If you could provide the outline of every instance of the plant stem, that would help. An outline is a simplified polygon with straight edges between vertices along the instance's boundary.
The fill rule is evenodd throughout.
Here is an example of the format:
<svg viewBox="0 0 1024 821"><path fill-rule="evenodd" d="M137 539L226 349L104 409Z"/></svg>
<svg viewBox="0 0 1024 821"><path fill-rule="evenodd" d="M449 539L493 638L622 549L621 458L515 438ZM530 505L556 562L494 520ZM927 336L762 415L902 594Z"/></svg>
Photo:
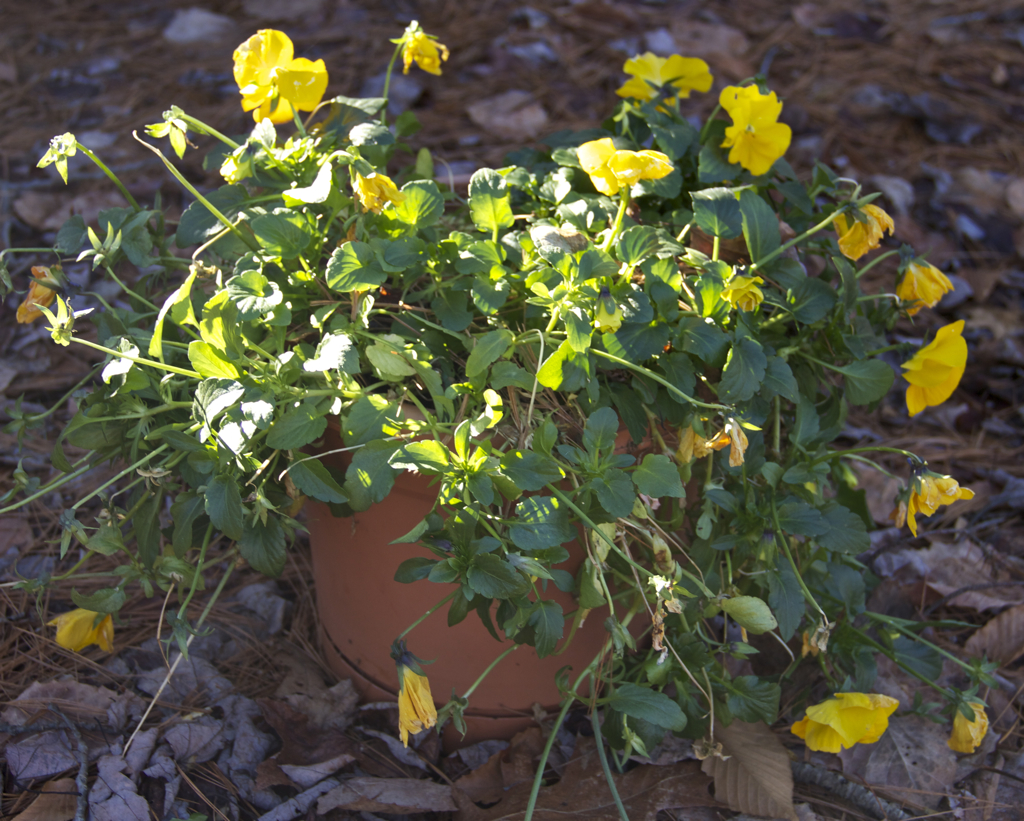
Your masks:
<svg viewBox="0 0 1024 821"><path fill-rule="evenodd" d="M461 592L461 588L457 587L445 597L427 611L400 634L397 639L402 639L410 632L427 618L452 599L457 593Z"/></svg>
<svg viewBox="0 0 1024 821"><path fill-rule="evenodd" d="M781 245L757 262L752 264L748 270L753 271L763 266L777 257L795 245L827 227L839 216L848 210L848 206L841 206L834 211L831 215L806 231L789 241Z"/></svg>
<svg viewBox="0 0 1024 821"><path fill-rule="evenodd" d="M880 643L875 641L858 629L854 627L853 628L860 636L860 640L878 652L884 655L903 670L927 685L933 688L951 702L956 702L956 698L948 691L911 667L898 659L896 653L889 650Z"/></svg>
<svg viewBox="0 0 1024 821"><path fill-rule="evenodd" d="M92 469L95 465L87 464L75 471L60 477L52 483L39 489L33 494L25 498L20 501L0 509L0 514L2 514L13 511L37 499L42 497L82 475Z"/></svg>
<svg viewBox="0 0 1024 821"><path fill-rule="evenodd" d="M76 502L71 508L71 510L76 510L87 501L99 494L108 487L116 482L125 476L130 474L154 457L170 447L167 443L158 448L137 461L117 474L112 478Z"/></svg>
<svg viewBox="0 0 1024 821"><path fill-rule="evenodd" d="M689 396L662 377L646 368L639 366L601 350L591 348L590 352L641 374L659 383L684 400L696 406L711 409L732 411L732 407L719 404L706 403Z"/></svg>
<svg viewBox="0 0 1024 821"><path fill-rule="evenodd" d="M882 261L900 252L897 250L890 250L880 255L867 264L856 273L857 280L873 267Z"/></svg>
<svg viewBox="0 0 1024 821"><path fill-rule="evenodd" d="M103 352L113 356L129 360L138 364L151 366L152 367L181 375L198 379L204 378L198 372L180 368L144 358L132 356L123 352L117 351L78 337L72 337L72 341Z"/></svg>
<svg viewBox="0 0 1024 821"><path fill-rule="evenodd" d="M558 732L570 708L575 701L575 691L584 676L592 668L593 664L581 675L573 689L571 696L566 698L563 706L556 719L538 763L536 772L528 803L522 821L532 821L533 814L536 806L546 764Z"/></svg>
<svg viewBox="0 0 1024 821"><path fill-rule="evenodd" d="M621 821L629 821L628 815L615 785L613 775L608 764L602 736L599 717L596 708L591 714L591 721L600 762L608 785L619 814Z"/></svg>
<svg viewBox="0 0 1024 821"><path fill-rule="evenodd" d="M80 150L95 163L106 176L112 181L132 207L137 212L142 210L138 203L116 175L89 149L76 140L76 147Z"/></svg>
<svg viewBox="0 0 1024 821"><path fill-rule="evenodd" d="M780 525L774 496L771 497L771 510L773 523L775 527L775 538L782 548L789 562L800 587L805 598L823 618L825 625L829 623L828 617L817 602L804 581L790 549L789 545Z"/></svg>
<svg viewBox="0 0 1024 821"><path fill-rule="evenodd" d="M79 389L95 376L97 370L100 370L98 365L92 368L89 373L56 402L51 408L37 415L25 417L27 420L36 421L41 420L49 416L55 412Z"/></svg>
<svg viewBox="0 0 1024 821"><path fill-rule="evenodd" d="M618 236L630 199L629 188L624 186L620 191L620 204L612 227L604 243L600 246L600 250L607 251Z"/></svg>
<svg viewBox="0 0 1024 821"><path fill-rule="evenodd" d="M158 312L159 310L158 306L131 290L114 272L109 265L104 265L106 272L122 289L126 293L151 309Z"/></svg>
<svg viewBox="0 0 1024 821"><path fill-rule="evenodd" d="M887 625L898 631L904 636L931 648L937 652L955 663L968 672L972 672L975 670L971 666L939 646L916 634L899 624L894 620L884 615L870 611L865 611L864 615L870 619Z"/></svg>
<svg viewBox="0 0 1024 821"><path fill-rule="evenodd" d="M477 688L498 663L520 647L522 645L514 644L508 648L495 658L470 687L466 691L463 695L463 699L468 699Z"/></svg>
<svg viewBox="0 0 1024 821"><path fill-rule="evenodd" d="M903 449L883 446L876 446L874 447L863 447L831 452L810 462L808 467L812 467L822 462L828 461L832 459L856 454L878 452L899 454L911 459L917 460L916 455Z"/></svg>
<svg viewBox="0 0 1024 821"><path fill-rule="evenodd" d="M386 72L384 86L382 95L385 100L385 104L382 108L381 113L381 124L386 126L386 119L391 78L394 66L398 56L402 51L404 43L399 42L396 46L388 65Z"/></svg>
<svg viewBox="0 0 1024 821"><path fill-rule="evenodd" d="M206 134L215 137L233 149L238 149L240 145L223 134L205 123L181 111L179 118L193 126L197 133Z"/></svg>

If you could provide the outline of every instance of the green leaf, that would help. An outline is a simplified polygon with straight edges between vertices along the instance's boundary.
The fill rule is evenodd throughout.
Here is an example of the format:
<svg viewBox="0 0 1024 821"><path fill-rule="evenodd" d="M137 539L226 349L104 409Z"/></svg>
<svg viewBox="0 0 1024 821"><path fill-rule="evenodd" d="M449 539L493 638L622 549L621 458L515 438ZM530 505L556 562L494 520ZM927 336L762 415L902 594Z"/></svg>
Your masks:
<svg viewBox="0 0 1024 821"><path fill-rule="evenodd" d="M831 311L837 300L837 296L831 285L817 278L808 277L800 282L792 291L789 301L796 320L802 324L812 324L822 319Z"/></svg>
<svg viewBox="0 0 1024 821"><path fill-rule="evenodd" d="M326 269L326 278L328 286L335 291L344 293L374 289L384 282L387 276L377 260L370 246L362 241L350 241L333 251Z"/></svg>
<svg viewBox="0 0 1024 821"><path fill-rule="evenodd" d="M865 607L865 580L861 573L849 566L836 562L828 562L826 568L825 587L834 598L843 603L851 619L863 612Z"/></svg>
<svg viewBox="0 0 1024 821"><path fill-rule="evenodd" d="M779 395L793 402L800 402L799 387L788 363L779 356L768 356L763 385L763 394L766 399Z"/></svg>
<svg viewBox="0 0 1024 821"><path fill-rule="evenodd" d="M160 493L149 495L137 510L132 520L134 527L139 556L144 566L151 569L160 551L160 537L159 520L160 504L162 497Z"/></svg>
<svg viewBox="0 0 1024 821"><path fill-rule="evenodd" d="M516 523L510 528L509 535L515 545L523 550L534 551L557 546L573 540L576 536L576 532L570 522L569 512L557 498L546 496L532 496L519 501L516 510Z"/></svg>
<svg viewBox="0 0 1024 821"><path fill-rule="evenodd" d="M510 203L510 195L504 179L495 170L483 168L475 172L471 178L469 185L469 202L472 221L482 231L493 233L503 228L511 227L514 223L513 215Z"/></svg>
<svg viewBox="0 0 1024 821"><path fill-rule="evenodd" d="M821 511L829 528L828 531L817 538L818 543L830 550L854 555L869 549L871 545L871 541L867 531L865 523L862 518L841 504L831 502Z"/></svg>
<svg viewBox="0 0 1024 821"><path fill-rule="evenodd" d="M699 181L703 183L711 183L731 181L741 174L743 170L741 166L728 162L720 146L712 139L701 148L698 160L698 169Z"/></svg>
<svg viewBox="0 0 1024 821"><path fill-rule="evenodd" d="M449 450L441 442L434 440L428 440L421 442L415 442L403 446L396 451L390 462L393 467L400 470L415 470L420 472L443 473L450 464Z"/></svg>
<svg viewBox="0 0 1024 821"><path fill-rule="evenodd" d="M502 279L496 281L479 276L474 281L472 288L472 295L474 302L482 313L489 315L493 315L504 305L510 292L511 285L508 280Z"/></svg>
<svg viewBox="0 0 1024 821"><path fill-rule="evenodd" d="M617 519L627 517L633 509L636 499L633 483L627 473L614 468L605 471L603 475L591 480L590 485L593 489L603 510L607 515Z"/></svg>
<svg viewBox="0 0 1024 821"><path fill-rule="evenodd" d="M331 193L333 182L333 169L330 162L325 162L320 168L314 181L307 187L302 187L286 189L281 192L285 205L292 206L307 204L318 204L326 202Z"/></svg>
<svg viewBox="0 0 1024 821"><path fill-rule="evenodd" d="M345 444L350 447L365 444L373 440L398 433L401 429L398 419L398 403L389 403L385 397L378 394L371 394L362 397L354 403L344 421L343 430Z"/></svg>
<svg viewBox="0 0 1024 821"><path fill-rule="evenodd" d="M205 509L215 527L230 539L237 540L242 537L243 531L244 510L237 481L232 477L223 474L216 477L206 486L205 497Z"/></svg>
<svg viewBox="0 0 1024 821"><path fill-rule="evenodd" d="M242 374L235 365L223 356L221 352L208 343L200 340L193 340L188 346L188 357L195 370L203 377L216 377L228 379L238 379Z"/></svg>
<svg viewBox="0 0 1024 821"><path fill-rule="evenodd" d="M406 184L400 189L405 196L405 200L395 205L393 212L395 217L402 222L417 229L422 229L434 225L440 218L444 210L444 201L437 184L430 180L417 180Z"/></svg>
<svg viewBox="0 0 1024 821"><path fill-rule="evenodd" d="M365 354L379 376L383 379L396 382L415 374L416 370L407 357L411 356L411 352L406 349L404 340L396 335L388 334L376 338L373 345L366 348Z"/></svg>
<svg viewBox="0 0 1024 821"><path fill-rule="evenodd" d="M699 132L686 120L679 122L673 122L666 126L652 125L651 130L659 147L673 162L684 156L688 149L699 136Z"/></svg>
<svg viewBox="0 0 1024 821"><path fill-rule="evenodd" d="M318 346L314 357L303 363L303 370L307 372L319 372L337 370L353 375L360 373L359 354L352 337L343 333L335 333L323 337Z"/></svg>
<svg viewBox="0 0 1024 821"><path fill-rule="evenodd" d="M86 544L86 548L106 556L112 555L125 547L121 529L108 520L100 525L99 529L90 536Z"/></svg>
<svg viewBox="0 0 1024 821"><path fill-rule="evenodd" d="M507 452L501 459L502 472L522 491L538 491L543 489L547 484L560 481L564 477L564 473L554 460L532 450Z"/></svg>
<svg viewBox="0 0 1024 821"><path fill-rule="evenodd" d="M110 614L117 613L125 603L127 599L126 595L121 588L109 588L99 590L90 595L84 595L73 589L71 593L72 600L77 607L103 614Z"/></svg>
<svg viewBox="0 0 1024 821"><path fill-rule="evenodd" d="M574 354L571 344L566 340L550 355L538 371L537 378L540 385L555 390L559 389L565 378L564 366L570 361Z"/></svg>
<svg viewBox="0 0 1024 821"><path fill-rule="evenodd" d="M466 577L468 583L475 592L487 598L505 599L515 594L523 585L524 579L514 568L494 553L475 555Z"/></svg>
<svg viewBox="0 0 1024 821"><path fill-rule="evenodd" d="M667 496L678 498L685 498L685 490L680 479L678 469L664 454L647 454L640 466L632 472L631 477L640 493L652 498L659 498Z"/></svg>
<svg viewBox="0 0 1024 821"><path fill-rule="evenodd" d="M740 676L727 683L726 687L729 693L727 705L734 718L750 723L764 722L770 726L775 722L778 716L781 688L776 684L753 676Z"/></svg>
<svg viewBox="0 0 1024 821"><path fill-rule="evenodd" d="M397 449L395 442L371 441L355 452L346 472L346 479L343 491L351 508L357 512L369 509L372 504L380 503L389 494L393 487L397 470L390 465L390 460Z"/></svg>
<svg viewBox="0 0 1024 821"><path fill-rule="evenodd" d="M789 501L778 508L778 515L779 525L785 533L811 537L818 536L828 532L829 526L819 511L805 502L799 501Z"/></svg>
<svg viewBox="0 0 1024 821"><path fill-rule="evenodd" d="M489 332L478 338L475 346L468 357L466 365L466 375L468 379L473 379L484 374L490 365L504 355L513 342L513 333L505 329L501 329Z"/></svg>
<svg viewBox="0 0 1024 821"><path fill-rule="evenodd" d="M606 702L607 706L620 713L647 721L657 726L679 733L686 728L686 717L676 702L663 693L631 683L625 683L618 686Z"/></svg>
<svg viewBox="0 0 1024 821"><path fill-rule="evenodd" d="M251 269L228 280L225 287L230 299L234 302L238 310L238 319L245 321L256 319L269 312L283 301L283 294L277 283L270 281L261 273Z"/></svg>
<svg viewBox="0 0 1024 821"><path fill-rule="evenodd" d="M338 504L345 502L347 498L341 488L325 466L318 459L309 457L299 452L290 464L288 475L296 487L303 493L322 502Z"/></svg>
<svg viewBox="0 0 1024 821"><path fill-rule="evenodd" d="M81 249L87 237L86 226L82 215L74 215L65 222L58 232L55 242L55 248L61 253L68 256L76 256Z"/></svg>
<svg viewBox="0 0 1024 821"><path fill-rule="evenodd" d="M724 369L719 387L719 397L722 401L730 403L744 402L752 398L760 387L765 375L767 360L760 344L752 339L744 337L736 340L731 350Z"/></svg>
<svg viewBox="0 0 1024 821"><path fill-rule="evenodd" d="M693 396L696 383L696 376L693 362L687 354L676 351L660 358L658 363L669 382L685 395ZM680 396L673 391L669 391L668 395L672 401L681 404L688 404Z"/></svg>
<svg viewBox="0 0 1024 821"><path fill-rule="evenodd" d="M627 265L635 266L657 253L659 245L656 229L650 226L635 225L622 233L616 243L616 254L620 262Z"/></svg>
<svg viewBox="0 0 1024 821"><path fill-rule="evenodd" d="M402 562L397 569L394 576L395 581L401 583L406 584L421 580L426 579L434 565L437 564L437 560L424 557L413 557Z"/></svg>
<svg viewBox="0 0 1024 821"><path fill-rule="evenodd" d="M543 658L551 654L562 637L564 629L564 619L562 607L555 601L547 600L537 601L527 623L534 628L535 641L534 645L538 657Z"/></svg>
<svg viewBox="0 0 1024 821"><path fill-rule="evenodd" d="M588 418L583 435L583 446L590 453L595 455L613 449L619 428L619 417L612 408L605 407L594 411Z"/></svg>
<svg viewBox="0 0 1024 821"><path fill-rule="evenodd" d="M808 448L820 432L820 419L814 403L805 396L800 395L797 405L796 419L793 427L789 432L790 441L799 447ZM784 477L784 482L789 480Z"/></svg>
<svg viewBox="0 0 1024 821"><path fill-rule="evenodd" d="M189 549L194 546L194 524L205 512L206 499L203 495L195 492L189 491L178 496L171 508L171 518L173 522L172 545L175 555L179 558L183 558Z"/></svg>
<svg viewBox="0 0 1024 821"><path fill-rule="evenodd" d="M743 233L750 255L751 262L759 262L779 247L781 242L778 217L768 203L754 191L748 189L741 193L739 203L742 220Z"/></svg>
<svg viewBox="0 0 1024 821"><path fill-rule="evenodd" d="M286 547L284 530L278 518L271 514L264 525L259 519L252 523L246 521L242 537L238 543L241 555L256 571L271 577L277 577L283 569L286 561Z"/></svg>
<svg viewBox="0 0 1024 821"><path fill-rule="evenodd" d="M175 237L175 243L178 248L185 248L189 246L203 244L224 230L224 225L199 201L194 201L182 214ZM242 185L227 185L205 195L208 202L230 220L234 219L243 207L248 197L248 193Z"/></svg>
<svg viewBox="0 0 1024 821"><path fill-rule="evenodd" d="M684 317L678 324L679 331L677 335L677 339L682 350L696 356L706 364L713 367L720 366L729 344L729 338L714 322L695 317Z"/></svg>
<svg viewBox="0 0 1024 821"><path fill-rule="evenodd" d="M777 627L777 621L767 604L759 598L752 596L736 596L719 602L723 611L733 618L739 625L750 633L756 635L760 635Z"/></svg>
<svg viewBox="0 0 1024 821"><path fill-rule="evenodd" d="M894 370L886 363L877 359L857 361L838 369L845 377L845 397L851 405L867 405L879 400L887 394L894 381Z"/></svg>
<svg viewBox="0 0 1024 821"><path fill-rule="evenodd" d="M798 627L805 613L806 605L803 593L795 574L787 563L780 561L778 572L768 574L769 591L768 603L777 619L779 635L787 643Z"/></svg>
<svg viewBox="0 0 1024 821"><path fill-rule="evenodd" d="M303 447L321 436L326 428L327 422L326 417L317 410L315 403L308 401L289 411L275 421L270 428L266 441L268 447L280 450L289 450Z"/></svg>
<svg viewBox="0 0 1024 821"><path fill-rule="evenodd" d="M707 234L727 239L740 236L743 226L739 200L730 188L716 187L693 192L692 196L696 225Z"/></svg>
<svg viewBox="0 0 1024 821"><path fill-rule="evenodd" d="M580 307L576 306L564 313L563 317L565 324L568 342L575 353L585 353L591 346L593 331L593 326L589 318Z"/></svg>
<svg viewBox="0 0 1024 821"><path fill-rule="evenodd" d="M663 322L653 324L645 323L624 322L620 328L613 333L603 334L603 340L608 352L618 357L634 362L646 361L663 350L669 339L671 333L669 325Z"/></svg>

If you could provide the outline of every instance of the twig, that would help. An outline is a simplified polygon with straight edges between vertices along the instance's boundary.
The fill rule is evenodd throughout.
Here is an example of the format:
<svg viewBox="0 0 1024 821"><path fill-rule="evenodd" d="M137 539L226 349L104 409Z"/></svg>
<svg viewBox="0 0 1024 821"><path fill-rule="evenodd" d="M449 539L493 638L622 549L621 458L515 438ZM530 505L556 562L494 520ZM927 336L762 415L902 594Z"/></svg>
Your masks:
<svg viewBox="0 0 1024 821"><path fill-rule="evenodd" d="M853 804L860 810L877 819L887 819L891 821L903 821L912 817L898 806L879 798L866 787L850 781L839 774L802 762L792 762L792 769L794 780L799 783L810 784L820 787Z"/></svg>

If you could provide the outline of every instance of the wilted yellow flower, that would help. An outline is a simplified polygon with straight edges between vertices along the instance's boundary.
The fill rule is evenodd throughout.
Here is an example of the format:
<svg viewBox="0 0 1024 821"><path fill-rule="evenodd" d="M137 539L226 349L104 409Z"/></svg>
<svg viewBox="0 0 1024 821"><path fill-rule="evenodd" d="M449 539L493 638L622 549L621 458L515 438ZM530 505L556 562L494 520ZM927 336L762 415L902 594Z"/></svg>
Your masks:
<svg viewBox="0 0 1024 821"><path fill-rule="evenodd" d="M437 714L431 693L428 679L401 664L399 668L400 688L398 703L400 736L403 743L407 748L409 733L416 734L423 730L432 728L436 724Z"/></svg>
<svg viewBox="0 0 1024 821"><path fill-rule="evenodd" d="M688 98L691 91L707 92L711 87L713 80L708 65L704 60L673 55L667 58L659 57L650 51L627 60L624 66L624 72L634 76L615 92L618 96L646 101L656 97L663 86L669 85L676 90L677 96L669 99L671 103L681 98Z"/></svg>
<svg viewBox="0 0 1024 821"><path fill-rule="evenodd" d="M49 307L55 299L57 292L43 285L39 280L50 278L50 269L42 266L33 266L30 271L35 279L30 284L27 295L17 309L16 318L17 323L27 324L32 322L39 317L43 315L38 306Z"/></svg>
<svg viewBox="0 0 1024 821"><path fill-rule="evenodd" d="M441 61L447 61L449 54L448 48L419 29L417 21L412 21L403 41L402 55L403 59L403 73L407 74L413 62L423 70L434 75L441 75Z"/></svg>
<svg viewBox="0 0 1024 821"><path fill-rule="evenodd" d="M848 219L846 214L839 215L834 222L839 239L838 243L842 254L852 260L856 260L871 250L878 248L881 240L887 230L891 236L894 230L894 221L881 207L869 204L860 209L863 221L854 218Z"/></svg>
<svg viewBox="0 0 1024 821"><path fill-rule="evenodd" d="M758 276L753 277L733 275L726 283L721 295L733 308L744 311L755 311L763 300L763 293L758 285L763 284L764 280Z"/></svg>
<svg viewBox="0 0 1024 821"><path fill-rule="evenodd" d="M610 295L609 289L605 286L601 289L595 313L594 324L597 329L602 332L616 332L621 325L623 315L621 309Z"/></svg>
<svg viewBox="0 0 1024 821"><path fill-rule="evenodd" d="M365 209L379 214L388 202L399 203L405 201L406 195L399 191L393 181L384 174L377 172L365 178L357 172L355 180L355 188L359 199Z"/></svg>
<svg viewBox="0 0 1024 821"><path fill-rule="evenodd" d="M975 717L972 722L957 709L953 721L953 728L947 743L950 748L956 752L967 754L974 753L983 740L989 728L989 720L983 703L975 701L968 702L974 713Z"/></svg>
<svg viewBox="0 0 1024 821"><path fill-rule="evenodd" d="M581 166L588 174L597 190L609 196L618 193L621 187L628 187L643 179L660 179L671 173L674 166L665 154L653 150L633 151L616 149L610 137L584 143L578 147L577 153Z"/></svg>
<svg viewBox="0 0 1024 821"><path fill-rule="evenodd" d="M954 290L952 283L939 269L922 259L915 259L909 263L902 279L896 289L897 296L905 302L912 303L907 309L909 316L914 316L924 307L934 307L942 298L944 294Z"/></svg>
<svg viewBox="0 0 1024 821"><path fill-rule="evenodd" d="M850 749L857 744L869 744L877 742L887 729L889 716L898 708L899 702L895 699L879 694L839 693L824 702L807 708L805 718L792 725L790 732L805 740L808 748L814 751L837 753L844 748Z"/></svg>
<svg viewBox="0 0 1024 821"><path fill-rule="evenodd" d="M721 146L730 148L728 159L730 163L737 163L757 176L767 173L775 162L784 155L790 144L792 134L790 126L777 122L783 106L773 91L763 95L755 84L743 87L729 86L721 91L719 103L729 114L734 123L725 130L725 139Z"/></svg>
<svg viewBox="0 0 1024 821"><path fill-rule="evenodd" d="M735 467L741 466L744 462L744 455L748 445L748 440L739 422L733 418L729 418L723 429L710 440L706 442L706 447L712 450L721 450L731 445L729 460L730 466Z"/></svg>
<svg viewBox="0 0 1024 821"><path fill-rule="evenodd" d="M100 618L100 614L86 609L79 608L58 616L46 624L57 627L56 640L60 646L77 652L94 643L107 652L113 652L113 618L109 614Z"/></svg>
<svg viewBox="0 0 1024 821"><path fill-rule="evenodd" d="M240 89L243 111L253 111L254 121L259 122L268 117L275 123L284 123L293 120L293 110L313 111L320 102L329 82L324 60L311 61L304 58L294 58L294 46L289 37L281 31L265 29L250 37L234 51L234 78Z"/></svg>
<svg viewBox="0 0 1024 821"><path fill-rule="evenodd" d="M917 526L915 516L919 514L928 517L932 516L940 506L947 505L959 500L968 500L974 498L974 492L968 488L962 488L954 478L929 471L922 471L914 475L911 484L909 497L906 501L900 500L894 516L897 526L901 527L904 519L909 526L913 535L917 536Z"/></svg>
<svg viewBox="0 0 1024 821"><path fill-rule="evenodd" d="M939 405L951 396L958 385L965 370L968 352L966 341L961 337L965 322L961 320L940 328L932 342L918 350L910 360L902 364L905 378L909 384L906 397L909 414L914 416L926 407Z"/></svg>
<svg viewBox="0 0 1024 821"><path fill-rule="evenodd" d="M816 644L812 643L810 639L810 635L806 630L802 634L802 638L801 657L804 658L808 655L812 655L813 657L817 657L820 651Z"/></svg>

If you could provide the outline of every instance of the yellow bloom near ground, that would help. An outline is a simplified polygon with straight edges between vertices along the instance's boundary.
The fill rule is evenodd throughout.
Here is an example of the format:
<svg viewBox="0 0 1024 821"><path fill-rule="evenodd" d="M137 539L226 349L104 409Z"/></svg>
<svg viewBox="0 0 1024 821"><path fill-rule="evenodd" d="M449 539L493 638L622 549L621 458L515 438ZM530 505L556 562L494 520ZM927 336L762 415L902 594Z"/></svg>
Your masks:
<svg viewBox="0 0 1024 821"><path fill-rule="evenodd" d="M597 190L609 196L617 194L622 187L628 187L643 179L660 179L671 173L675 167L665 154L653 150L633 151L616 149L611 137L582 143L576 151L582 168L587 172Z"/></svg>
<svg viewBox="0 0 1024 821"><path fill-rule="evenodd" d="M897 700L884 695L856 693L840 693L824 702L807 708L805 718L792 725L791 732L804 740L809 748L814 751L837 753L844 748L848 749L857 744L869 744L877 742L887 729L889 717L900 706Z"/></svg>
<svg viewBox="0 0 1024 821"><path fill-rule="evenodd" d="M974 498L974 492L968 488L962 488L953 477L941 475L928 471L913 477L910 494L906 506L905 517L913 535L917 535L916 515L920 514L930 518L942 505L949 505L958 500L968 500ZM900 506L896 514L897 526L901 526L904 513Z"/></svg>
<svg viewBox="0 0 1024 821"><path fill-rule="evenodd" d="M721 295L735 310L750 311L756 310L763 300L763 293L758 286L765 281L760 277L732 276L726 283Z"/></svg>
<svg viewBox="0 0 1024 821"><path fill-rule="evenodd" d="M37 281L49 277L50 271L47 267L35 266L30 269L34 279L30 284L28 292L25 298L19 306L16 313L16 322L27 325L43 315L38 306L49 307L56 297L57 292L43 285Z"/></svg>
<svg viewBox="0 0 1024 821"><path fill-rule="evenodd" d="M107 615L99 619L100 614L86 609L78 608L67 613L61 614L46 624L57 627L56 640L60 646L77 652L94 643L107 652L113 652L113 625L112 616Z"/></svg>
<svg viewBox="0 0 1024 821"><path fill-rule="evenodd" d="M436 725L437 715L431 692L428 679L405 667L400 674L401 687L398 700L399 712L399 725L401 741L407 748L409 733L416 734L425 729L429 729Z"/></svg>
<svg viewBox="0 0 1024 821"><path fill-rule="evenodd" d="M966 365L968 350L966 342L962 336L965 321L961 320L940 328L932 342L918 350L913 357L902 365L904 377L909 384L906 397L909 414L913 416L930 406L939 405L950 397L962 378Z"/></svg>
<svg viewBox="0 0 1024 821"><path fill-rule="evenodd" d="M952 732L947 742L948 746L956 752L967 754L974 753L983 740L988 731L989 725L989 720L983 703L971 700L970 705L974 712L976 718L972 721L968 720L958 709L954 716Z"/></svg>
<svg viewBox="0 0 1024 821"><path fill-rule="evenodd" d="M434 75L441 75L441 61L448 61L449 51L446 46L432 39L422 31L415 31L407 36L403 44L402 52L403 62L403 73L407 75L413 63L423 70Z"/></svg>
<svg viewBox="0 0 1024 821"><path fill-rule="evenodd" d="M755 84L743 87L729 86L722 90L719 101L722 108L728 112L734 123L725 130L725 139L721 145L725 148L730 148L728 159L730 163L736 163L757 176L767 174L774 162L784 155L790 144L792 135L790 127L777 121L783 107L773 91L763 95Z"/></svg>
<svg viewBox="0 0 1024 821"><path fill-rule="evenodd" d="M275 123L284 123L293 120L293 110L313 111L320 102L327 87L328 74L323 60L311 61L304 58L294 58L294 47L289 37L280 31L266 29L260 31L241 44L234 52L234 77L242 95L242 110L253 112L254 121L259 122L268 117Z"/></svg>
<svg viewBox="0 0 1024 821"><path fill-rule="evenodd" d="M944 294L954 290L952 283L939 269L924 260L914 259L908 266L902 279L896 289L896 294L901 300L910 304L907 311L910 316L914 316L924 307L934 307L942 298Z"/></svg>
<svg viewBox="0 0 1024 821"><path fill-rule="evenodd" d="M641 55L637 55L626 62L623 71L633 77L617 90L616 94L621 97L647 101L657 96L658 90L668 85L677 91L672 101L689 97L691 91L706 92L710 90L713 80L707 62L698 58L689 58L678 55L673 55L667 58L660 57L649 51Z"/></svg>
<svg viewBox="0 0 1024 821"><path fill-rule="evenodd" d="M388 202L399 203L405 201L406 195L400 192L392 180L384 174L377 172L368 178L356 173L355 188L358 198L365 209L379 214Z"/></svg>
<svg viewBox="0 0 1024 821"><path fill-rule="evenodd" d="M838 243L842 254L852 260L856 260L870 251L879 247L880 241L887 230L891 236L894 230L894 221L881 207L869 204L860 209L866 221L849 218L843 213L833 221L839 238Z"/></svg>

